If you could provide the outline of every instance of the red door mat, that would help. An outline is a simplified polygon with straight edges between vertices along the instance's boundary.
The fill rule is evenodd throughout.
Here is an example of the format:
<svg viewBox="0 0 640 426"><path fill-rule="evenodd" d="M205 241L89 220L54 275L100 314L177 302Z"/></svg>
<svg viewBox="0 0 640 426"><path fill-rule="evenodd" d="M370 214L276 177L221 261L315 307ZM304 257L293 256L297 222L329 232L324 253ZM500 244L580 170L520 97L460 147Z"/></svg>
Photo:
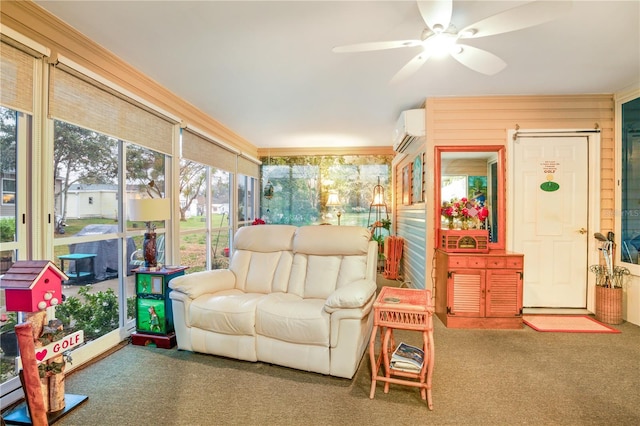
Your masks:
<svg viewBox="0 0 640 426"><path fill-rule="evenodd" d="M540 332L558 332L581 333L619 333L621 331L602 323L587 315L523 315L523 322L533 329Z"/></svg>

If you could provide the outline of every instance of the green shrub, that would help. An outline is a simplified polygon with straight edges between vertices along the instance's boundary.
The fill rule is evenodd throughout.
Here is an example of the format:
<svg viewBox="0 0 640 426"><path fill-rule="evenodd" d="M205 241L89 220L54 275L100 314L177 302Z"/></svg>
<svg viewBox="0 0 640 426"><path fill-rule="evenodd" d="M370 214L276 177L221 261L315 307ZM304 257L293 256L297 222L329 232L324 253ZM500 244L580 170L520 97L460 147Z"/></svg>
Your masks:
<svg viewBox="0 0 640 426"><path fill-rule="evenodd" d="M99 337L119 327L119 320L118 299L116 294L113 289L109 289L92 294L90 292L92 286L83 286L77 294L85 300L83 304L79 297L72 296L68 297L65 301L56 308L56 316L65 326L70 333L79 330L84 330L85 342ZM127 300L127 313L132 318L135 311L135 298L132 297Z"/></svg>
<svg viewBox="0 0 640 426"><path fill-rule="evenodd" d="M15 218L9 218L5 217L0 219L0 242L9 242L14 241L15 232L16 226L15 222Z"/></svg>

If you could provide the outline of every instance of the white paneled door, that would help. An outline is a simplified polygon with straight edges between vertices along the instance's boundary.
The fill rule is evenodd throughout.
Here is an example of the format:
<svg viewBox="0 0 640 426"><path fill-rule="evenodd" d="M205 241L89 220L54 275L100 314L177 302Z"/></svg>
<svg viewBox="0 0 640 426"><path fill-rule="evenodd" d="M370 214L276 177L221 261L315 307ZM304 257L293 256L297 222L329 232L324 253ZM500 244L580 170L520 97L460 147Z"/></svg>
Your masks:
<svg viewBox="0 0 640 426"><path fill-rule="evenodd" d="M524 136L517 139L513 146L514 205L513 218L513 250L524 254L525 266L523 285L523 307L582 308L587 307L587 285L588 213L589 175L588 164L588 136Z"/></svg>

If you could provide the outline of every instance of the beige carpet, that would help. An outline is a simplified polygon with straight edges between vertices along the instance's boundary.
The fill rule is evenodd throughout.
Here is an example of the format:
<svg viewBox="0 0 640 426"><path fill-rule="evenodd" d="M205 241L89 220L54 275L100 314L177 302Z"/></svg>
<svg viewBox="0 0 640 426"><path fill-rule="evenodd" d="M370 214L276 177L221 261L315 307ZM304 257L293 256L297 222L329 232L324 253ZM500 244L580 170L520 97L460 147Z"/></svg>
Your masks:
<svg viewBox="0 0 640 426"><path fill-rule="evenodd" d="M354 378L350 380L326 376L263 363L253 363L190 352L128 345L93 364L75 371L66 377L66 392L90 397L88 401L59 421L56 426L114 425L119 426L155 425L164 426L255 425L285 426L398 425L453 425L488 426L543 425L547 426L640 425L640 327L627 323L614 326L621 334L585 333L540 333L526 326L518 330L468 330L447 328L436 318L435 323L435 363L433 389L434 411L428 410L417 389L393 384L386 395L382 383L378 385L374 399L369 399L371 370L366 353ZM397 338L410 344L420 344L419 332L399 332ZM382 285L400 285L392 282L378 282Z"/></svg>
<svg viewBox="0 0 640 426"><path fill-rule="evenodd" d="M371 373L368 356L364 358L356 375L351 381L262 363L252 363L182 351L129 345L94 364L68 376L66 382L67 392L88 396L90 400L55 424L63 426L107 425L134 426L147 424L184 426L233 425L313 426L342 425L471 425L475 426L554 425L638 425L640 419L640 327L626 323L616 327L622 329L622 334L584 333L540 333L528 327L517 330L463 330L446 328L436 319L435 340L436 351L433 390L434 411L428 410L417 389L393 384L386 395L380 383L373 400L369 399ZM419 343L419 333L398 333L398 339L413 344Z"/></svg>

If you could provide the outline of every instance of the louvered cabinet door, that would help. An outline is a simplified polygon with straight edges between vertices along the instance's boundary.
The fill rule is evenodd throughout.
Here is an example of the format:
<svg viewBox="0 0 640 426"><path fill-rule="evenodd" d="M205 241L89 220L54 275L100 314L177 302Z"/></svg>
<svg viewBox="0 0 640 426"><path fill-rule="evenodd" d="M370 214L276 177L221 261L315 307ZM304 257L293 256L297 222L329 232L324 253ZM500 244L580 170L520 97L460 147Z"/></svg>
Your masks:
<svg viewBox="0 0 640 426"><path fill-rule="evenodd" d="M521 315L522 301L522 275L521 271L510 270L506 269L494 270L488 269L486 272L486 317L513 317Z"/></svg>
<svg viewBox="0 0 640 426"><path fill-rule="evenodd" d="M481 317L485 316L485 271L480 269L467 269L463 270L453 270L449 272L448 289L448 314L462 317Z"/></svg>

